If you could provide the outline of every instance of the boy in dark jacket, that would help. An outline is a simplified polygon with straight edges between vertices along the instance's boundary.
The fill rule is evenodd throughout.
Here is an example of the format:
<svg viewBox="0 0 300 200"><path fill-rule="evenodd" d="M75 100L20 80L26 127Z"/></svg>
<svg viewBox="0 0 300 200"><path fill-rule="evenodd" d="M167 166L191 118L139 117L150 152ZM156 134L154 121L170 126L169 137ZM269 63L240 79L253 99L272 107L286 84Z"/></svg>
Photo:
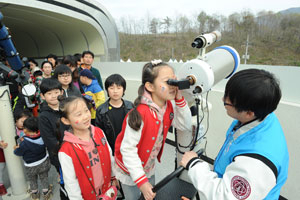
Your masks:
<svg viewBox="0 0 300 200"><path fill-rule="evenodd" d="M31 199L39 199L39 194L38 190L37 177L39 176L41 182L43 195L43 199L50 199L52 195L52 186L49 185L48 177L48 173L50 169L51 165L49 159L44 143L40 135L40 132L38 128L38 119L35 117L30 117L25 120L23 125L25 134L24 139L20 144L15 146L14 151L15 155L23 157L25 167L25 171L30 183Z"/></svg>
<svg viewBox="0 0 300 200"><path fill-rule="evenodd" d="M60 174L60 166L58 158L57 149L58 140L62 140L62 138L57 138L57 124L60 123L60 132L63 133L69 127L60 122L60 117L58 96L63 94L63 92L61 83L57 79L47 78L42 81L40 88L41 93L41 97L44 101L41 107L39 117L39 125L41 136L49 153L50 161L52 165L54 165L58 173ZM67 199L65 194L63 190L63 182L61 182L61 199Z"/></svg>
<svg viewBox="0 0 300 200"><path fill-rule="evenodd" d="M117 137L121 130L123 121L127 113L133 108L133 104L129 101L121 99L124 96L126 88L126 81L121 75L117 74L112 74L106 79L105 84L105 88L107 92L109 99L97 109L96 114L96 126L100 127L104 132L106 136L114 155L114 149L115 141Z"/></svg>

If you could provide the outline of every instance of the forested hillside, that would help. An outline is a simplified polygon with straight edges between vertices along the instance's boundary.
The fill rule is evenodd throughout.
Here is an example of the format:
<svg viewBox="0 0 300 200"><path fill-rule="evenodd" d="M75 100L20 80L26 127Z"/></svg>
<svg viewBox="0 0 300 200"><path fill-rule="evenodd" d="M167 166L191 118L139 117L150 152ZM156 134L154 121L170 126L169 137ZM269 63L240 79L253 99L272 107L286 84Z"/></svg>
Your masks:
<svg viewBox="0 0 300 200"><path fill-rule="evenodd" d="M249 36L248 54L250 58L246 63L250 64L282 65L300 66L300 14L286 14L269 12L263 11L255 15L247 10L240 13L235 13L227 17L220 15L208 15L204 12L200 13L193 18L189 18L185 16L179 16L174 19L167 17L163 19L152 18L137 20L122 17L120 30L121 58L126 61L129 57L133 61L147 61L153 59L161 59L168 62L170 58L185 61L195 58L198 54L198 50L191 47L194 38L200 34L218 30L222 33L222 40L216 43L207 49L209 51L217 46L224 45L228 45L234 47L239 53L241 57L245 54L247 35ZM242 58L241 63L245 63Z"/></svg>

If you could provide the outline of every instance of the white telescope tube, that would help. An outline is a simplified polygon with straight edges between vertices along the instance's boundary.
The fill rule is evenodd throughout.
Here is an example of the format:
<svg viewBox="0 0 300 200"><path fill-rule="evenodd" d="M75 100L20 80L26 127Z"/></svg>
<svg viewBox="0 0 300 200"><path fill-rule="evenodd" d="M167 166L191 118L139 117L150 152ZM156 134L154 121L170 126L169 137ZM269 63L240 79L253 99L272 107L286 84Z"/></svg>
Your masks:
<svg viewBox="0 0 300 200"><path fill-rule="evenodd" d="M227 78L233 74L239 65L240 61L239 55L235 49L229 46L221 46L216 48L212 51L206 54L206 58L205 61L198 59L194 59L184 64L177 72L177 76L179 80L192 77L194 83L191 85L190 89L182 90L183 94L188 101L193 97L195 89L200 93L204 93L208 91L217 83L223 79Z"/></svg>

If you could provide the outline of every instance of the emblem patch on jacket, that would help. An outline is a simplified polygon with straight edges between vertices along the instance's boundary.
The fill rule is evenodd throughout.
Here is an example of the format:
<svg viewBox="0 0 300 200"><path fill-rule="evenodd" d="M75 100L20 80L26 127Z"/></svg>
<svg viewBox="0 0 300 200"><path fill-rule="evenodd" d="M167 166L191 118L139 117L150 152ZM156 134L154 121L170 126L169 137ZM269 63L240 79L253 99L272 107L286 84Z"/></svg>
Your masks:
<svg viewBox="0 0 300 200"><path fill-rule="evenodd" d="M101 142L105 147L106 141L106 140L103 136L103 138L101 138Z"/></svg>
<svg viewBox="0 0 300 200"><path fill-rule="evenodd" d="M171 112L169 117L171 121L172 119L173 121L174 115L174 114L175 113Z"/></svg>
<svg viewBox="0 0 300 200"><path fill-rule="evenodd" d="M238 200L242 200L246 199L250 196L251 190L251 188L249 182L247 180L240 176L234 176L231 181L231 189L232 193Z"/></svg>

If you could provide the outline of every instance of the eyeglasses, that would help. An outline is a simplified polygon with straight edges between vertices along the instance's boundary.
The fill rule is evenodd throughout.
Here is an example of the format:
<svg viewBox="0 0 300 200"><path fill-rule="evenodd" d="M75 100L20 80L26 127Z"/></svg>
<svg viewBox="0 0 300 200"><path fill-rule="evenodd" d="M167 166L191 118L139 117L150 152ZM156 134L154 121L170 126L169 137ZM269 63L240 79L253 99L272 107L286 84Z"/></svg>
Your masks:
<svg viewBox="0 0 300 200"><path fill-rule="evenodd" d="M58 75L59 78L67 78L71 77L71 74L61 74L63 75Z"/></svg>
<svg viewBox="0 0 300 200"><path fill-rule="evenodd" d="M223 102L224 104L224 106L230 106L234 107L234 105L232 104L228 104L230 103Z"/></svg>
<svg viewBox="0 0 300 200"><path fill-rule="evenodd" d="M230 106L234 107L234 105L229 103L227 103L225 102L225 98L223 97L222 99L224 106Z"/></svg>

